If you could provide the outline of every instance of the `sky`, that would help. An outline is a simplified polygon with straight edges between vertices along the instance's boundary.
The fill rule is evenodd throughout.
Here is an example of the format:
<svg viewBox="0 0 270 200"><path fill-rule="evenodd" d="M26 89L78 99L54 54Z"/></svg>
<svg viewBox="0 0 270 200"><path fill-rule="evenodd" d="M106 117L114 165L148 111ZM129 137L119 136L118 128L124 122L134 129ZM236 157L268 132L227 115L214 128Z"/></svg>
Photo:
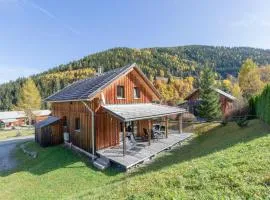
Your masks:
<svg viewBox="0 0 270 200"><path fill-rule="evenodd" d="M50 68L76 60L93 53L116 47L129 47L133 48L177 46L195 44L221 46L246 46L270 49L270 0L264 0L184 0L75 0L0 0L0 83L41 72Z"/></svg>

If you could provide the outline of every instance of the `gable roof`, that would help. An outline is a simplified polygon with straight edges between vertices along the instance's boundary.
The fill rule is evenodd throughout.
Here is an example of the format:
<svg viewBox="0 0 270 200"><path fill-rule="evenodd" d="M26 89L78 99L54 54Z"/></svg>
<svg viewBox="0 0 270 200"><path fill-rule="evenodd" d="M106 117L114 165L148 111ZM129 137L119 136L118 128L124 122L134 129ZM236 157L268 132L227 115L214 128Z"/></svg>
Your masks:
<svg viewBox="0 0 270 200"><path fill-rule="evenodd" d="M26 118L25 112L23 111L8 111L4 112L0 112L0 118L1 120L6 119L11 119L22 118Z"/></svg>
<svg viewBox="0 0 270 200"><path fill-rule="evenodd" d="M215 91L220 94L228 98L233 101L237 99L237 98L228 93L225 92L217 88L214 88Z"/></svg>
<svg viewBox="0 0 270 200"><path fill-rule="evenodd" d="M237 98L228 93L225 92L217 88L212 88L212 89L221 95L224 96L232 101L238 100L237 99ZM199 87L198 89L193 90L185 99L186 100L188 100L191 96L195 94L195 93L200 91Z"/></svg>
<svg viewBox="0 0 270 200"><path fill-rule="evenodd" d="M45 99L45 101L52 102L74 101L77 101L90 100L91 97L93 97L99 92L109 85L114 81L131 70L131 69L136 68L137 70L143 78L148 84L157 96L160 97L160 95L149 80L146 77L141 70L137 67L135 63L133 63L120 68L114 69L104 73L101 75L81 80L75 82Z"/></svg>
<svg viewBox="0 0 270 200"><path fill-rule="evenodd" d="M0 112L0 120L9 119L15 119L22 118L26 118L27 116L24 111L7 111L5 112ZM51 114L51 111L49 110L35 110L31 112L36 116L46 116Z"/></svg>

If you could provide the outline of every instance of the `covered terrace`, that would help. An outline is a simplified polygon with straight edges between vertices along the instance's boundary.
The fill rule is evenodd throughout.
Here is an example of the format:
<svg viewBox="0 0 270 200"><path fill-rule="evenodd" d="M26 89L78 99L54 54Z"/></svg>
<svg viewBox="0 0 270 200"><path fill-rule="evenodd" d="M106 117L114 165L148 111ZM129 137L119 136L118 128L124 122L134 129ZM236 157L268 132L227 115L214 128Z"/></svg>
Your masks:
<svg viewBox="0 0 270 200"><path fill-rule="evenodd" d="M121 121L121 139L119 145L99 150L96 153L101 157L106 158L113 162L121 165L127 169L148 159L154 156L160 152L168 149L191 136L191 133L183 133L182 128L182 115L187 111L184 109L165 105L148 103L150 104L123 104L105 105L103 106L106 111ZM178 120L178 126L176 130L169 129L169 116L171 116ZM144 122L144 127L139 126L140 122Z"/></svg>

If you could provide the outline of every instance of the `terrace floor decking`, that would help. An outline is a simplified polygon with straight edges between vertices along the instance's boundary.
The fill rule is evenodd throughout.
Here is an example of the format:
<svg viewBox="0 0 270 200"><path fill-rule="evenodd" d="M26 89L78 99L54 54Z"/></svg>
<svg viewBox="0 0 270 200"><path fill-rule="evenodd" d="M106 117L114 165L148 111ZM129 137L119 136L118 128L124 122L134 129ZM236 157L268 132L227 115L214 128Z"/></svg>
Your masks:
<svg viewBox="0 0 270 200"><path fill-rule="evenodd" d="M97 151L97 153L100 157L104 157L108 159L112 162L118 164L119 164L125 168L126 170L149 159L153 157L157 154L167 149L169 149L173 146L185 140L190 137L193 133L182 133L180 134L176 132L178 131L169 130L168 138L164 138L156 140L151 140L151 144L149 145L147 141L145 142L138 142L134 145L126 150L126 152L124 156L123 153L123 146L122 144L117 146L107 148L100 150Z"/></svg>

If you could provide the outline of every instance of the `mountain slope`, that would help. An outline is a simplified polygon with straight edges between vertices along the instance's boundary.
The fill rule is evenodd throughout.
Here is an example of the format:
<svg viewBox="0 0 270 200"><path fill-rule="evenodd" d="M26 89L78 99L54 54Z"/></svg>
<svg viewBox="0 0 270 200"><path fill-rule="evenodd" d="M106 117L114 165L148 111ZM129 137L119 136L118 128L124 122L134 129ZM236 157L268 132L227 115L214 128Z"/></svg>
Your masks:
<svg viewBox="0 0 270 200"><path fill-rule="evenodd" d="M153 77L159 74L162 69L166 75L170 74L175 76L184 77L190 75L194 75L194 69L198 66L206 65L206 64L214 66L219 74L224 77L228 73L236 76L243 61L248 58L252 58L258 65L265 65L270 63L270 50L266 50L246 47L234 47L236 48L193 45L191 46L170 47L158 48L132 49L130 48L116 48L93 54L76 61L74 61L64 65L60 65L42 73L32 76L40 91L43 98L62 88L68 84L79 79L94 75L93 71L99 66L103 66L105 71L126 65L126 64L136 62L142 69L148 77ZM18 79L18 80L0 85L0 110L10 110L14 104L16 104L19 97L19 92L24 79Z"/></svg>

